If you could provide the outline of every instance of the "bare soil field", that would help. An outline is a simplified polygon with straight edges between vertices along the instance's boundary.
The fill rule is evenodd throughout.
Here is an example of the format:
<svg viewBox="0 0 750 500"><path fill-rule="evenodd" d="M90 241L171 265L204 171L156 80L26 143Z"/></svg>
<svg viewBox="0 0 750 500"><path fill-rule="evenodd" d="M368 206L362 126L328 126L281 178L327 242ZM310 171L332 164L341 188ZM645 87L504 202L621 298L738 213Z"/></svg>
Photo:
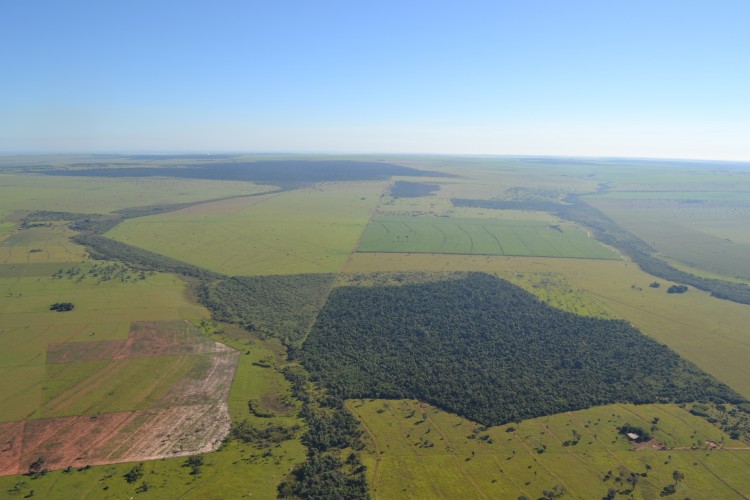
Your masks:
<svg viewBox="0 0 750 500"><path fill-rule="evenodd" d="M90 399L100 405L98 394L102 391L131 403L143 403L147 408L133 411L88 412L78 415L0 423L0 475L26 473L29 465L40 457L45 457L44 467L49 469L145 460L202 453L216 449L228 431L231 422L227 401L238 360L238 352L203 335L188 321L165 321L161 322L133 322L128 340L63 343L48 345L47 366L69 365L73 372L81 366L83 375L44 404L46 416L75 410ZM171 372L155 379L166 382L163 388L152 382L133 387L131 391L121 392L122 378L136 376L153 364L133 365L140 360L152 360Z"/></svg>
<svg viewBox="0 0 750 500"><path fill-rule="evenodd" d="M231 419L225 402L211 404L180 406L159 410L125 412L0 423L0 475L20 474L28 472L30 464L40 457L45 457L44 467L53 470L70 466L76 468L92 465L135 461L196 454L211 451L217 448L228 431Z"/></svg>

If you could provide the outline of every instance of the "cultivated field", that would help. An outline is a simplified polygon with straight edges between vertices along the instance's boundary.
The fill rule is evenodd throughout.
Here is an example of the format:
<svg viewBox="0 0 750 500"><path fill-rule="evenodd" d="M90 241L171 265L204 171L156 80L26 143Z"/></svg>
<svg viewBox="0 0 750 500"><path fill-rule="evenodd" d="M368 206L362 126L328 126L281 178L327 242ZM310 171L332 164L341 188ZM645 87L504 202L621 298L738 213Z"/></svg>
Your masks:
<svg viewBox="0 0 750 500"><path fill-rule="evenodd" d="M244 206L238 200L210 203L170 213L128 220L114 228L107 237L229 275L257 275L337 272L346 260L361 234L386 184L381 182L325 184L315 187L244 200Z"/></svg>
<svg viewBox="0 0 750 500"><path fill-rule="evenodd" d="M358 252L445 253L475 255L493 255L567 257L598 259L615 259L620 258L615 252L589 237L585 231L570 224L553 224L532 220L465 219L454 217L381 217L373 220L367 227L358 247Z"/></svg>
<svg viewBox="0 0 750 500"><path fill-rule="evenodd" d="M485 428L455 415L412 400L350 400L346 404L362 422L370 439L366 461L373 498L500 498L540 498L545 490L563 489L570 498L603 498L611 487L620 492L630 490L634 498L657 498L665 486L675 484L676 498L743 498L750 489L750 477L746 473L750 463L750 449L745 443L736 441L704 420L675 405L610 405L495 427ZM625 424L651 430L655 440L639 445L618 434L617 428ZM681 472L682 477L676 480L673 471Z"/></svg>

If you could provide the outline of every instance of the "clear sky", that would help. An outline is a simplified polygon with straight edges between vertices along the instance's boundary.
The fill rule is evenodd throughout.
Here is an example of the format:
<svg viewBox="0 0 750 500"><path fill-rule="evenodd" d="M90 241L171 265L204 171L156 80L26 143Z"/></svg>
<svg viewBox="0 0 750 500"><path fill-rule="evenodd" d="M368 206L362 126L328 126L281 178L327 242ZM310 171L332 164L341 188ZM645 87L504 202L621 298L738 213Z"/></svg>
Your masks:
<svg viewBox="0 0 750 500"><path fill-rule="evenodd" d="M136 151L365 152L627 156L750 160L750 0L640 0L396 1L384 0L156 1L63 1L11 0L0 8L0 152L131 152Z"/></svg>

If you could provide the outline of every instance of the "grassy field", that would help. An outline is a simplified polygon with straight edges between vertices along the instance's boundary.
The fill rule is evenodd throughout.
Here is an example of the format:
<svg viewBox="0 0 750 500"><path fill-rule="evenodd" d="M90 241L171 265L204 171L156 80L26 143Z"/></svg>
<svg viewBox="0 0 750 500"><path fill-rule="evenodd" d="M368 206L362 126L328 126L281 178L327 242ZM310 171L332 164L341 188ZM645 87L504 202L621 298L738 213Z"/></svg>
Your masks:
<svg viewBox="0 0 750 500"><path fill-rule="evenodd" d="M569 224L550 224L543 221L525 220L466 219L454 217L378 217L368 225L358 248L358 252L437 253L480 255L498 255L564 257L599 259L619 259L616 253L587 236L586 231Z"/></svg>
<svg viewBox="0 0 750 500"><path fill-rule="evenodd" d="M113 229L106 235L117 240L229 275L259 275L337 272L345 262L361 234L386 184L384 182L329 184L262 197L204 204L171 213L128 220Z"/></svg>
<svg viewBox="0 0 750 500"><path fill-rule="evenodd" d="M49 223L49 226L31 228L15 232L6 236L4 240L0 241L0 265L8 264L25 265L29 264L81 262L85 255L85 249L71 242L69 238L74 234L64 223Z"/></svg>
<svg viewBox="0 0 750 500"><path fill-rule="evenodd" d="M260 193L275 189L275 187L255 184L250 182L241 182L164 178L150 178L146 179L89 177L55 177L39 175L26 175L0 174L0 220L13 210L40 210L85 213L104 213L131 207L153 205L193 202L203 200Z"/></svg>
<svg viewBox="0 0 750 500"><path fill-rule="evenodd" d="M745 325L750 324L750 310L747 306L713 298L705 293L692 289L687 293L679 295L665 293L671 283L659 280L643 272L634 263L619 261L598 261L571 259L522 258L508 257L401 254L371 254L359 253L354 255L343 271L350 273L366 273L382 271L406 272L465 271L476 270L493 273L551 273L561 275L573 289L582 291L587 297L607 309L613 316L627 320L646 334L666 344L680 354L746 397L750 397L750 333ZM659 288L648 287L655 281L662 281Z"/></svg>
<svg viewBox="0 0 750 500"><path fill-rule="evenodd" d="M119 280L98 282L90 278L79 282L74 277L56 279L46 276L14 277L0 278L0 313L3 319L0 329L0 372L5 380L15 380L14 384L0 384L0 420L14 420L41 416L46 365L47 346L51 343L126 339L132 322L138 320L194 319L207 316L205 309L187 302L184 297L185 283L172 276L157 274L144 279L124 283ZM65 313L50 312L49 306L57 302L71 302L76 305L73 311Z"/></svg>
<svg viewBox="0 0 750 500"><path fill-rule="evenodd" d="M750 196L745 193L704 192L682 193L612 193L587 199L591 204L601 210L616 222L648 243L660 253L694 267L718 274L750 281Z"/></svg>
<svg viewBox="0 0 750 500"><path fill-rule="evenodd" d="M750 488L750 477L746 473L750 460L750 451L744 443L736 441L704 420L675 405L612 405L529 420L516 424L485 428L457 416L411 400L351 400L346 404L362 422L370 438L369 455L365 456L373 498L498 498L541 497L544 491L562 487L570 498L603 498L611 487L618 491L632 490L633 498L656 498L666 485L675 484L677 498L744 498ZM651 429L656 442L632 452L633 444L616 429L625 424ZM725 449L709 449L708 440L720 444ZM637 474L635 487L626 481L632 473ZM677 482L673 477L674 470L685 476ZM656 449L660 444L671 449Z"/></svg>

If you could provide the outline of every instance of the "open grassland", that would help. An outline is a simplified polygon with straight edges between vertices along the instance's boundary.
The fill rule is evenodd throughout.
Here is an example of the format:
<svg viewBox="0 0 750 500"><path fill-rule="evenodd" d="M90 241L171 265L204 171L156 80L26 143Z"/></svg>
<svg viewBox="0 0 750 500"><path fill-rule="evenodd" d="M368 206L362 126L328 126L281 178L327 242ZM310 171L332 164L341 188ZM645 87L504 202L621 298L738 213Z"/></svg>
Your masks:
<svg viewBox="0 0 750 500"><path fill-rule="evenodd" d="M413 400L350 400L346 404L362 422L370 438L368 453L364 457L373 498L500 498L540 498L545 490L564 489L567 498L603 498L611 488L621 492L629 490L634 498L657 498L665 486L675 485L676 498L746 498L750 493L750 477L746 474L750 461L750 451L745 443L736 441L704 420L675 405L610 405L529 420L520 423L488 428ZM652 432L654 441L638 446L617 432L625 423ZM682 474L675 479L675 470Z"/></svg>
<svg viewBox="0 0 750 500"><path fill-rule="evenodd" d="M170 213L127 220L106 234L113 239L229 275L258 275L337 272L345 262L361 234L385 186L383 182L327 184L258 198L247 198L243 207L234 200L206 204Z"/></svg>
<svg viewBox="0 0 750 500"><path fill-rule="evenodd" d="M613 193L588 199L590 203L625 228L648 243L660 253L689 265L722 275L750 280L750 207L750 195L743 193ZM623 200L622 195L629 195Z"/></svg>
<svg viewBox="0 0 750 500"><path fill-rule="evenodd" d="M385 254L370 254L358 253L353 256L343 271L349 273L368 273L382 271L408 272L467 271L482 271L492 273L553 273L561 275L573 288L581 291L606 308L616 317L627 320L646 334L667 345L681 355L746 397L750 397L750 333L746 327L750 322L750 307L713 298L707 294L693 289L684 294L667 294L666 290L672 283L657 279L643 272L632 262L478 256ZM655 281L662 282L659 288L648 287Z"/></svg>
<svg viewBox="0 0 750 500"><path fill-rule="evenodd" d="M5 380L13 380L14 384L1 384L0 389L0 420L14 420L39 416L48 344L57 343L127 339L132 321L143 320L196 319L207 315L205 309L188 303L184 297L185 283L172 276L157 274L141 280L124 282L117 280L98 282L90 279L79 282L73 277L54 279L49 276L15 277L0 278L0 313L3 319L0 329L0 371ZM73 311L60 313L49 310L50 303L71 302L76 306Z"/></svg>
<svg viewBox="0 0 750 500"><path fill-rule="evenodd" d="M620 258L615 252L589 237L585 231L570 224L550 224L544 221L528 220L465 219L453 217L378 217L368 225L358 248L358 252L445 253L476 255L499 255L565 257L600 259L615 259Z"/></svg>
<svg viewBox="0 0 750 500"><path fill-rule="evenodd" d="M268 446L231 440L218 451L201 454L203 464L196 469L187 465L185 457L164 459L146 462L141 467L142 476L132 483L126 481L125 475L139 466L139 462L73 468L69 471L53 471L37 479L19 475L0 477L0 495L24 497L33 489L36 496L60 498L131 498L162 498L217 499L242 497L275 498L277 486L284 478L290 468L304 460L305 452L299 439L290 439ZM296 415L298 403L290 397L288 381L273 366L285 360L284 348L274 339L266 341L251 337L245 332L229 325L219 325L219 329L209 323L203 322L205 334L240 351L237 368L228 401L230 414L235 423L245 420L257 428L275 425L289 427L303 423ZM268 415L260 418L249 410L248 400L258 401L257 410ZM138 420L125 421L129 426L141 426L144 416ZM100 418L117 418L118 414L109 414ZM152 435L153 443L158 444L161 438ZM74 422L81 427L84 422ZM145 482L149 489L142 489ZM174 418L171 423L179 424Z"/></svg>
<svg viewBox="0 0 750 500"><path fill-rule="evenodd" d="M255 194L277 189L273 186L260 185L250 182L163 178L147 178L62 177L31 175L0 174L0 219L15 210L37 210L84 213L105 213L136 206L140 206L183 203L235 196Z"/></svg>
<svg viewBox="0 0 750 500"><path fill-rule="evenodd" d="M75 233L63 223L57 222L55 223L48 223L41 227L34 227L15 231L7 235L3 241L1 233L0 236L0 266L7 264L23 265L30 264L82 262L85 257L85 249L71 242L69 238ZM4 272L0 270L0 277Z"/></svg>

